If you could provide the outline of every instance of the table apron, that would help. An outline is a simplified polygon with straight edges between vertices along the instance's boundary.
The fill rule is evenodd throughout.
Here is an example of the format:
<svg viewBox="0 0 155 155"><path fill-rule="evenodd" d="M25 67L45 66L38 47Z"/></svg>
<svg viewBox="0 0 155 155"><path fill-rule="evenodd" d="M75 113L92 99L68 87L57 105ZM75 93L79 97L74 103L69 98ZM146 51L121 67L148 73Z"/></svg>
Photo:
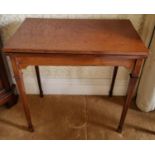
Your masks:
<svg viewBox="0 0 155 155"><path fill-rule="evenodd" d="M93 55L54 55L54 54L49 56L37 55L23 55L11 55L11 57L14 57L18 63L18 64L20 67L21 68L25 68L30 65L51 66L49 65L58 66L123 66L129 69L132 69L133 66L136 60L136 59L116 57L95 56Z"/></svg>

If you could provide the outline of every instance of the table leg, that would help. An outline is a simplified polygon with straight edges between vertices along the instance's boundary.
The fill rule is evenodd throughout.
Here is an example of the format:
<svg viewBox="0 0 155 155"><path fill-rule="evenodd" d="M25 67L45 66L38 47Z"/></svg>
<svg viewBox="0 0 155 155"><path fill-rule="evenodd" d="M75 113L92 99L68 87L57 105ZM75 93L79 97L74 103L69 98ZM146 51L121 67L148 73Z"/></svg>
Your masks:
<svg viewBox="0 0 155 155"><path fill-rule="evenodd" d="M134 92L136 85L139 75L140 71L143 61L144 60L137 60L131 74L130 73L130 78L128 86L126 101L123 107L123 108L119 124L117 131L120 132L122 132L123 127L125 120L128 109L132 101L132 100L134 93Z"/></svg>
<svg viewBox="0 0 155 155"><path fill-rule="evenodd" d="M113 71L113 75L112 79L111 86L109 93L109 97L112 97L113 95L113 90L116 78L118 70L118 66L115 66Z"/></svg>
<svg viewBox="0 0 155 155"><path fill-rule="evenodd" d="M40 97L43 97L43 92L42 88L40 75L39 66L35 66L35 69L37 77L38 84L40 93Z"/></svg>
<svg viewBox="0 0 155 155"><path fill-rule="evenodd" d="M28 128L31 132L34 131L31 119L31 116L27 100L26 96L25 89L24 85L22 72L17 59L16 58L12 56L11 59L13 69L15 78L19 91L23 106L24 110L28 125Z"/></svg>

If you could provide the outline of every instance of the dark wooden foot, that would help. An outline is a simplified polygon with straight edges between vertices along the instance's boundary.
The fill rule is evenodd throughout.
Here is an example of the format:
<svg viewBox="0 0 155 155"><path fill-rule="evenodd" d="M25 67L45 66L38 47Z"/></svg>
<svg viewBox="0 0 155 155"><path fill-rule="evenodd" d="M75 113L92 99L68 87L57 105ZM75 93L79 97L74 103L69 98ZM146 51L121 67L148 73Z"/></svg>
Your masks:
<svg viewBox="0 0 155 155"><path fill-rule="evenodd" d="M30 132L34 132L34 127L31 125L29 125L28 129Z"/></svg>
<svg viewBox="0 0 155 155"><path fill-rule="evenodd" d="M112 97L113 95L113 90L116 78L118 70L118 66L115 66L113 71L113 75L112 79L111 86L109 93L109 97Z"/></svg>
<svg viewBox="0 0 155 155"><path fill-rule="evenodd" d="M9 109L10 108L11 108L15 105L17 104L19 96L18 98L18 95L12 94L11 101L8 101L5 105L5 107Z"/></svg>
<svg viewBox="0 0 155 155"><path fill-rule="evenodd" d="M8 101L5 105L6 108L10 108L14 106L16 103L17 105L17 102L19 97L16 93L15 95L15 90L16 88L14 84L10 87L12 88L8 91L6 91L6 95L8 99Z"/></svg>
<svg viewBox="0 0 155 155"><path fill-rule="evenodd" d="M122 133L122 129L121 126L118 126L117 130L115 130L119 133Z"/></svg>
<svg viewBox="0 0 155 155"><path fill-rule="evenodd" d="M18 97L19 96L15 94L15 85L11 85L13 86L8 89L4 89L0 90L0 105L4 105L6 108L10 108L17 103Z"/></svg>
<svg viewBox="0 0 155 155"><path fill-rule="evenodd" d="M39 66L35 66L36 74L39 88L40 93L40 97L43 97L43 92L42 88L40 75Z"/></svg>

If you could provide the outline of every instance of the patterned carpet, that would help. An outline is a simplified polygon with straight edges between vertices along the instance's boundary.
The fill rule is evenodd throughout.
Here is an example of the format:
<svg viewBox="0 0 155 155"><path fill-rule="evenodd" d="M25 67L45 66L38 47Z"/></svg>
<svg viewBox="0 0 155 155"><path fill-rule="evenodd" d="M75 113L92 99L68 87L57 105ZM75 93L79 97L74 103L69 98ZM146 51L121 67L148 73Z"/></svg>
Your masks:
<svg viewBox="0 0 155 155"><path fill-rule="evenodd" d="M124 101L124 97L112 97L112 98L100 96L76 96L54 95L49 95L42 98L36 95L29 95L28 97L32 118L33 124L36 130L32 133L27 130L25 117L23 111L22 105L20 102L12 108L8 109L2 106L0 108L0 139L51 139L55 140L57 139L61 139L65 140L70 139L79 139L83 140L88 139L106 139L104 140L113 139L111 140L120 139L155 139L155 112L145 113L140 111L133 105L128 112L127 118L125 124L122 134L118 133L115 131L117 127L119 120L122 108Z"/></svg>

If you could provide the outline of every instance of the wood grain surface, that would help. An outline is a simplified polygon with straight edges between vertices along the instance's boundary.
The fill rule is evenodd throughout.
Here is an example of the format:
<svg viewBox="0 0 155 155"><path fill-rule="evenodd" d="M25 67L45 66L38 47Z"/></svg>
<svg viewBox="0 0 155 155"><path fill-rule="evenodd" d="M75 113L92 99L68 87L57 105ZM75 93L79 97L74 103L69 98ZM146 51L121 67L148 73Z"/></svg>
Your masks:
<svg viewBox="0 0 155 155"><path fill-rule="evenodd" d="M97 54L126 55L134 55L147 56L148 52L147 48L145 46L134 28L129 20L111 20L79 19L47 19L31 18L27 18L22 24L17 31L8 41L4 46L4 52L33 53L61 53L84 54Z"/></svg>

